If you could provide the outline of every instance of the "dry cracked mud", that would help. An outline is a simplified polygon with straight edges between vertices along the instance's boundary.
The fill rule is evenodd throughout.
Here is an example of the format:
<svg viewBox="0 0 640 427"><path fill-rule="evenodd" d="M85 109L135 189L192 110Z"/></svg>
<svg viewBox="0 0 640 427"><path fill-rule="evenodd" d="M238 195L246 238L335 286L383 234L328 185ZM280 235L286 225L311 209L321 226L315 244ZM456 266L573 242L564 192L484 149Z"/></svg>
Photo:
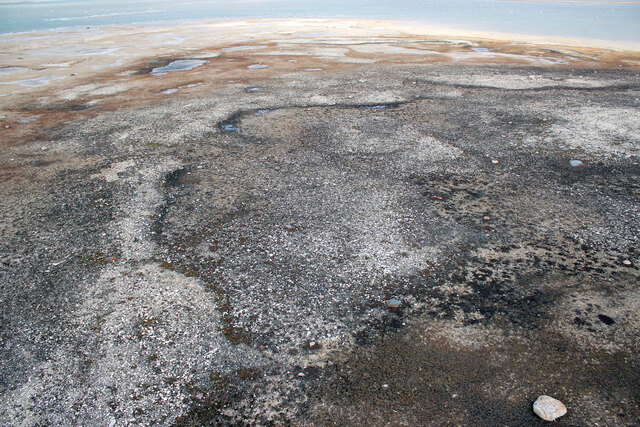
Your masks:
<svg viewBox="0 0 640 427"><path fill-rule="evenodd" d="M2 150L0 183L1 423L7 425L537 425L530 403L541 393L563 400L569 411L557 425L634 425L640 418L640 245L640 78L635 71L490 66L377 64L322 73L289 75L252 84L223 86L188 97L159 100L150 105L107 112L46 128L38 137ZM400 308L388 308L389 298L399 299Z"/></svg>

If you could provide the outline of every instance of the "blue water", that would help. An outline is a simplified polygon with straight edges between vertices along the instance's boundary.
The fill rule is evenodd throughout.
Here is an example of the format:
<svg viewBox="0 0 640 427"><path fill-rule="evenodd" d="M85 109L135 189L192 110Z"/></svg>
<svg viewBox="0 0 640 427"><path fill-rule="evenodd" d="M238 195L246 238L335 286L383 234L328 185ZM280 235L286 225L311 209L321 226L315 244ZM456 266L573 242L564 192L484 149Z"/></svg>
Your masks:
<svg viewBox="0 0 640 427"><path fill-rule="evenodd" d="M407 0L398 1L378 0L246 0L237 1L205 0L167 1L163 0L118 0L107 2L100 0L65 0L6 2L0 1L0 33L20 32L71 27L123 24L148 23L195 19L224 18L361 18L409 20L461 29L504 32L548 36L571 37L631 42L640 42L640 4L618 4L611 0L589 3L540 2L485 0Z"/></svg>

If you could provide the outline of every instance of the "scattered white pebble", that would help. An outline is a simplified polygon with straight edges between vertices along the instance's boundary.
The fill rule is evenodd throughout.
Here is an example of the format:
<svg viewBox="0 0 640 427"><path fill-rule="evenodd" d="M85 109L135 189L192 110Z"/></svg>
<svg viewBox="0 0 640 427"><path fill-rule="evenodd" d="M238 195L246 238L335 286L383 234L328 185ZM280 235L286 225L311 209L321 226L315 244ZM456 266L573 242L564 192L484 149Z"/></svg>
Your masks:
<svg viewBox="0 0 640 427"><path fill-rule="evenodd" d="M536 399L533 405L533 409L534 413L544 420L549 421L553 421L558 418L561 417L567 413L567 409L563 403L556 399L546 395L542 395Z"/></svg>
<svg viewBox="0 0 640 427"><path fill-rule="evenodd" d="M630 265L633 263L629 260L623 260L623 264L626 265Z"/></svg>
<svg viewBox="0 0 640 427"><path fill-rule="evenodd" d="M578 160L570 160L570 162L569 162L572 167L579 167L584 166L584 163L582 161Z"/></svg>

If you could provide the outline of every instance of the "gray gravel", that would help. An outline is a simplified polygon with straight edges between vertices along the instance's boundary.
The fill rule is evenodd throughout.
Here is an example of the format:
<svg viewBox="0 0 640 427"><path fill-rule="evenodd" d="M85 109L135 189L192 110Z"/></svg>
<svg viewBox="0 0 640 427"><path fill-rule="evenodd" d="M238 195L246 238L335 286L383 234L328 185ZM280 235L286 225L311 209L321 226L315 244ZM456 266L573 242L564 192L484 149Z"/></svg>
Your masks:
<svg viewBox="0 0 640 427"><path fill-rule="evenodd" d="M194 98L166 97L151 108L123 110L48 129L48 137L2 151L0 183L0 423L4 425L189 425L254 424L532 425L538 423L530 404L539 394L551 394L566 404L569 413L558 422L568 425L629 425L640 418L639 274L640 258L640 76L629 71L375 65L344 72L289 75L263 81L255 92L234 84Z"/></svg>

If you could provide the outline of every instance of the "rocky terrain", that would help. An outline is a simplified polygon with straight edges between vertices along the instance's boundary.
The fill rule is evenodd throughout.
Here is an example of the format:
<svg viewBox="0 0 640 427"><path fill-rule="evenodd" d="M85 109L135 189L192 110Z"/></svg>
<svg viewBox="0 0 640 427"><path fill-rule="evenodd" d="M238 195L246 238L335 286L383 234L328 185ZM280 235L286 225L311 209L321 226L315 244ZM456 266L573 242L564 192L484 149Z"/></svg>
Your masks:
<svg viewBox="0 0 640 427"><path fill-rule="evenodd" d="M111 109L38 128L20 140L5 139L0 154L0 325L0 422L5 425L542 425L530 406L541 393L559 398L569 410L557 425L634 425L640 417L640 274L640 78L636 70L488 65L383 63L310 73L287 74L193 91L188 97L154 97L152 102Z"/></svg>

